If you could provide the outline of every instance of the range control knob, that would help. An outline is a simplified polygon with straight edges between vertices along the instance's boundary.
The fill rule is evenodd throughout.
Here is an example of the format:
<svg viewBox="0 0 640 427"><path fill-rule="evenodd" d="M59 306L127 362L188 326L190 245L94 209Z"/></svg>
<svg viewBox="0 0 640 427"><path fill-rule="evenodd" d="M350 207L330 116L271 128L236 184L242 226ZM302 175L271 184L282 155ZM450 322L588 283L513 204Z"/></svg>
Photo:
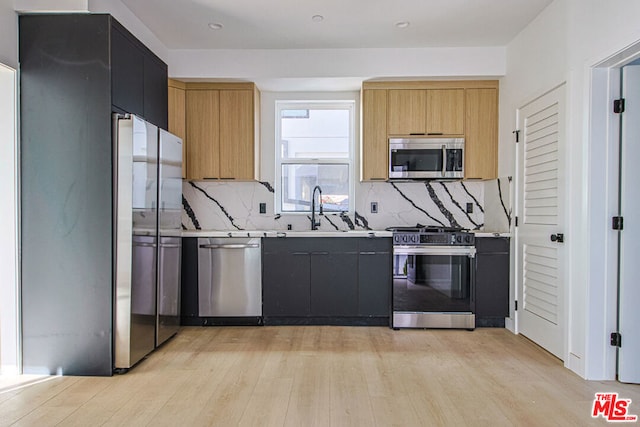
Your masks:
<svg viewBox="0 0 640 427"><path fill-rule="evenodd" d="M471 237L472 236L468 235L466 236L465 237L465 242L467 243L471 243Z"/></svg>
<svg viewBox="0 0 640 427"><path fill-rule="evenodd" d="M415 234L413 235L411 235L411 242L414 243L419 243L419 235Z"/></svg>

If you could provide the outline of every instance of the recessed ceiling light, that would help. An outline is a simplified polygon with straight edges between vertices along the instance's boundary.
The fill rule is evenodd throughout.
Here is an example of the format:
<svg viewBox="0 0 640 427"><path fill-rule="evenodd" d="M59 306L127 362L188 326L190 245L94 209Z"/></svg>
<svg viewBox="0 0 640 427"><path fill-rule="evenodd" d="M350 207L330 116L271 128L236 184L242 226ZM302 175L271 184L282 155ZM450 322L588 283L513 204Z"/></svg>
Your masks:
<svg viewBox="0 0 640 427"><path fill-rule="evenodd" d="M401 22L396 22L395 25L397 28L401 28L402 29L407 28L410 24L410 22L406 21L399 21Z"/></svg>
<svg viewBox="0 0 640 427"><path fill-rule="evenodd" d="M322 22L324 20L324 16L320 15L315 15L311 18L313 22Z"/></svg>
<svg viewBox="0 0 640 427"><path fill-rule="evenodd" d="M209 23L208 26L210 29L215 30L219 30L223 28L223 25L220 23Z"/></svg>

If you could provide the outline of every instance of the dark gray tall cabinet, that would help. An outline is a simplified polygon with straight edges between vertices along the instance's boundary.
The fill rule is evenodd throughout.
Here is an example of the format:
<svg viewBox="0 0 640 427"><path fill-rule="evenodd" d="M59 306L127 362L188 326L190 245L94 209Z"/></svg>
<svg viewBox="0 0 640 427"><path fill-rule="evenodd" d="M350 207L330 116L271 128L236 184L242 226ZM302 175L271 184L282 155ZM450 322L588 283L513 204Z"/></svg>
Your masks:
<svg viewBox="0 0 640 427"><path fill-rule="evenodd" d="M167 129L167 66L109 15L57 15L24 15L19 19L19 38L21 129L20 159L21 177L21 262L23 365L25 373L83 375L111 375L113 368L113 205L112 112L132 112L163 128Z"/></svg>
<svg viewBox="0 0 640 427"><path fill-rule="evenodd" d="M476 263L476 327L505 327L505 317L509 317L509 265L510 261L509 248L509 237L484 237L476 239L477 258Z"/></svg>

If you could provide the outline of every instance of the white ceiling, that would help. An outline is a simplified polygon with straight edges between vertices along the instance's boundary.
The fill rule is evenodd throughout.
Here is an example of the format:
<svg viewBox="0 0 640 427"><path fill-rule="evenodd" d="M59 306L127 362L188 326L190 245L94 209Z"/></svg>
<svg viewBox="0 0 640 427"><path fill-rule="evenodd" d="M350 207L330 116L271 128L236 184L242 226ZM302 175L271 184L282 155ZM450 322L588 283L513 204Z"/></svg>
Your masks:
<svg viewBox="0 0 640 427"><path fill-rule="evenodd" d="M169 49L277 49L446 47L505 46L553 0L146 0L121 0ZM224 27L219 30L210 30L208 23L220 23ZM411 23L406 29L397 28L395 24L404 21ZM320 22L311 21L314 15L321 15L325 18Z"/></svg>

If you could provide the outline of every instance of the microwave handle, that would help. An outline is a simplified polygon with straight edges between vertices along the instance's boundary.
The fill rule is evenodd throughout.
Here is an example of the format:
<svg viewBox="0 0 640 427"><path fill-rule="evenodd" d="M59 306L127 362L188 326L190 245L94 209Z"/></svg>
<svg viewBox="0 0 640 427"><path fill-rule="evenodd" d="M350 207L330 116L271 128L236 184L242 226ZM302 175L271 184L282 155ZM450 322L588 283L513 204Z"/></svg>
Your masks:
<svg viewBox="0 0 640 427"><path fill-rule="evenodd" d="M445 177L446 173L447 153L446 145L442 145L442 169L441 174L442 172L442 177Z"/></svg>

